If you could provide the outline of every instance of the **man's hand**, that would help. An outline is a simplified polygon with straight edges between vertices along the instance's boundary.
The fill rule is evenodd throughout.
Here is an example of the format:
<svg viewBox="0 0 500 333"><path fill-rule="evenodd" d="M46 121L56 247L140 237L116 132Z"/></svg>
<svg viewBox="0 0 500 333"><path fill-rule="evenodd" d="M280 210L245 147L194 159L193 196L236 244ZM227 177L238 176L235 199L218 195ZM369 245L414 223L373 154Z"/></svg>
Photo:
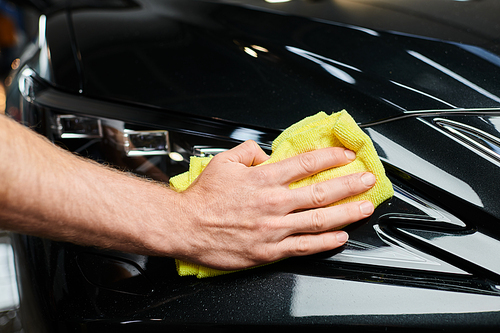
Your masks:
<svg viewBox="0 0 500 333"><path fill-rule="evenodd" d="M305 187L291 190L288 184L329 168L346 164L355 159L354 152L341 148L327 148L307 153L272 164L255 166L270 158L252 141L248 141L233 149L215 156L197 179L181 196L182 217L179 222L181 236L178 240L180 248L175 257L214 268L226 270L239 269L277 260L285 257L307 255L336 248L344 244L349 236L345 232L331 230L367 217L374 211L373 204L368 201L358 202L323 208L329 204L367 190L375 184L375 177L370 173L354 174Z"/></svg>
<svg viewBox="0 0 500 333"><path fill-rule="evenodd" d="M345 232L330 230L369 216L374 211L371 202L360 202L325 208L319 208L328 204L369 189L375 182L374 176L368 173L351 175L291 191L287 186L292 182L331 167L348 163L355 158L352 152L339 148L322 149L272 164L254 166L267 160L268 156L252 141L215 156L197 180L185 192L177 193L161 183L152 182L117 171L75 156L57 147L32 131L0 115L0 227L9 230L79 244L142 254L169 256L219 269L235 269L248 267L291 256L310 254L335 248L345 243L347 236Z"/></svg>

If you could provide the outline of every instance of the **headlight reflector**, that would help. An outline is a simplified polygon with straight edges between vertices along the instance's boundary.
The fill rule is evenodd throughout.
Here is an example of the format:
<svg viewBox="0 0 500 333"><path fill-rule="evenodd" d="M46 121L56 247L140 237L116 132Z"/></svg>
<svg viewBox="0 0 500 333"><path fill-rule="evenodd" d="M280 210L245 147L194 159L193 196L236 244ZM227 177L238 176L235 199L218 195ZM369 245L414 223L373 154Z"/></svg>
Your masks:
<svg viewBox="0 0 500 333"><path fill-rule="evenodd" d="M169 153L168 132L159 130L157 131L136 131L125 129L124 132L124 148L127 156L135 156L158 155L168 155Z"/></svg>
<svg viewBox="0 0 500 333"><path fill-rule="evenodd" d="M57 132L60 138L64 139L77 138L100 138L103 136L102 131L101 120L97 118L84 117L80 116L70 115L56 115L56 126Z"/></svg>

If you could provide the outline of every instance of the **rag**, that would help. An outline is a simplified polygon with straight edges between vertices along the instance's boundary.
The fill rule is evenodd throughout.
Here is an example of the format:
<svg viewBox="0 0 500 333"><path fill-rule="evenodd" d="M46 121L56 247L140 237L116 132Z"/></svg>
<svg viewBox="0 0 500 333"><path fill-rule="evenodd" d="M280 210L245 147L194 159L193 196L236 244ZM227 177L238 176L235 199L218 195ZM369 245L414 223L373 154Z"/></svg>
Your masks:
<svg viewBox="0 0 500 333"><path fill-rule="evenodd" d="M349 202L368 200L376 207L384 201L393 196L394 192L391 182L387 177L383 166L369 136L362 131L347 111L343 110L329 115L321 111L315 115L305 118L286 129L272 143L272 153L269 159L262 164L274 163L299 154L326 147L344 147L355 152L356 156L355 160L348 164L323 171L290 184L291 189L305 186L350 174L369 171L374 174L377 180L375 185L367 191L336 202L331 205L337 205ZM191 157L189 171L171 178L170 187L179 192L186 190L207 165L212 157ZM195 275L199 278L210 277L233 272L214 269L176 259L177 272L181 276Z"/></svg>

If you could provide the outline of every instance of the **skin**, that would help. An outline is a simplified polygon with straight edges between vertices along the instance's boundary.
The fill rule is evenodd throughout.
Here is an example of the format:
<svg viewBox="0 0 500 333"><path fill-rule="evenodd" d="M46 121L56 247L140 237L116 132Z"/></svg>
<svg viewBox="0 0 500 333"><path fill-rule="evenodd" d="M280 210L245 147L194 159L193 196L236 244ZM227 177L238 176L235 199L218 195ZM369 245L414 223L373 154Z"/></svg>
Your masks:
<svg viewBox="0 0 500 333"><path fill-rule="evenodd" d="M273 164L256 166L269 158L254 141L249 141L214 157L204 171L186 191L177 193L161 183L144 180L78 157L57 147L32 131L0 114L0 223L0 228L57 240L141 254L172 257L223 270L241 269L292 256L302 256L333 249L347 242L347 233L333 229L370 216L374 209L369 200L329 207L323 206L364 191L374 186L375 178L371 173L353 174L303 188L289 190L288 185L292 182L323 170L348 163L355 158L354 152L340 148L326 148L307 153Z"/></svg>

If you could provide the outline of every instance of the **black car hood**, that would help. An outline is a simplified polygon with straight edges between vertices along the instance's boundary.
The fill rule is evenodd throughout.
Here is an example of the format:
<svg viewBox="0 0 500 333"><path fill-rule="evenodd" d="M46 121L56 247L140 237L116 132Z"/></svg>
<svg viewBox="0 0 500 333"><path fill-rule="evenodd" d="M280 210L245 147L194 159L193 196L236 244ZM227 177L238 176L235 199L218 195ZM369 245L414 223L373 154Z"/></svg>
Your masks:
<svg viewBox="0 0 500 333"><path fill-rule="evenodd" d="M209 118L274 129L283 129L304 117L320 111L332 112L347 109L359 123L367 123L401 115L408 111L500 107L500 87L496 80L500 76L499 39L500 24L489 24L498 30L486 33L470 28L476 20L456 22L457 18L446 19L446 9L451 10L458 4L451 2L440 2L440 12L423 16L423 10L411 12L412 0L406 10L378 8L364 26L359 25L368 5L360 1L328 2L320 7L317 3L300 1L274 7L255 1L208 2L198 1L134 1L105 1L97 6L73 6L68 12L69 30L73 36L76 64L74 69L54 72L53 81L63 89L69 89L88 97L137 104ZM483 13L483 21L493 16L490 11L495 5L475 2L468 5L472 18ZM404 17L410 17L415 24L397 25ZM59 53L69 63L73 57ZM442 29L428 29L430 22ZM428 27L417 32L416 26ZM410 27L395 31L400 26ZM268 8L250 6L257 4Z"/></svg>

